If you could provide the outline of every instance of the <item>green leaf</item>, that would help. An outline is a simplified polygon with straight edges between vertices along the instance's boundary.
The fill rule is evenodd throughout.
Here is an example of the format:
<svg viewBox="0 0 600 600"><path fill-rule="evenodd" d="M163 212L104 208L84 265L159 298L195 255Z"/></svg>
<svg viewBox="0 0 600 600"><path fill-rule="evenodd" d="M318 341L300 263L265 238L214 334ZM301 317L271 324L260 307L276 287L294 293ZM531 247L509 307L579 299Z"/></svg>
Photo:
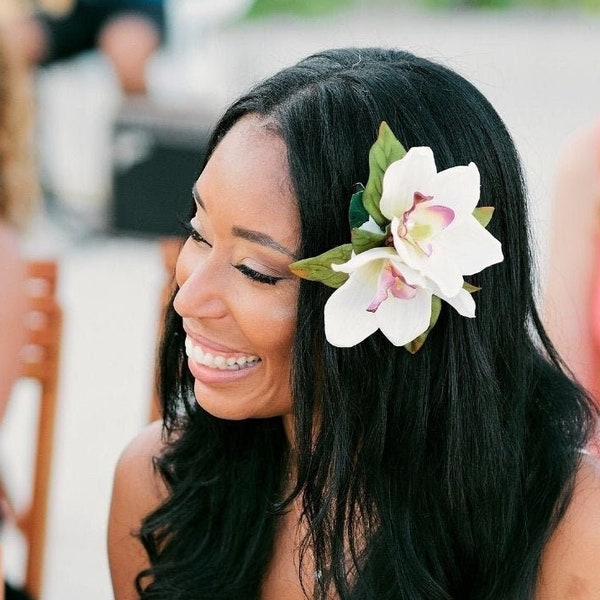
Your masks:
<svg viewBox="0 0 600 600"><path fill-rule="evenodd" d="M384 232L380 234L355 228L351 232L352 246L356 254L359 254L365 251L382 245L389 235L389 225Z"/></svg>
<svg viewBox="0 0 600 600"><path fill-rule="evenodd" d="M495 210L494 207L488 207L479 207L475 208L472 214L479 223L485 228L489 223Z"/></svg>
<svg viewBox="0 0 600 600"><path fill-rule="evenodd" d="M380 125L378 138L371 148L369 154L369 162L370 172L363 198L363 203L366 210L381 227L385 226L388 222L379 209L379 205L382 193L382 184L385 171L389 165L405 156L406 151L402 145L397 139L385 121Z"/></svg>
<svg viewBox="0 0 600 600"><path fill-rule="evenodd" d="M463 282L463 286L462 286L467 292L472 293L477 292L481 290L481 288L477 286L475 286L466 282Z"/></svg>
<svg viewBox="0 0 600 600"><path fill-rule="evenodd" d="M363 197L363 190L361 189L352 195L349 210L349 220L351 228L357 228L369 220L369 214L364 207L362 199Z"/></svg>
<svg viewBox="0 0 600 600"><path fill-rule="evenodd" d="M332 264L340 264L346 262L350 259L352 250L352 244L344 244L328 251L318 256L297 261L289 265L289 269L297 276L308 280L320 282L330 287L337 288L341 286L348 278L348 273L334 271L331 267Z"/></svg>
<svg viewBox="0 0 600 600"><path fill-rule="evenodd" d="M432 296L431 314L429 328L414 340L404 346L411 354L415 354L423 345L428 335L438 320L441 310L441 299L436 296Z"/></svg>

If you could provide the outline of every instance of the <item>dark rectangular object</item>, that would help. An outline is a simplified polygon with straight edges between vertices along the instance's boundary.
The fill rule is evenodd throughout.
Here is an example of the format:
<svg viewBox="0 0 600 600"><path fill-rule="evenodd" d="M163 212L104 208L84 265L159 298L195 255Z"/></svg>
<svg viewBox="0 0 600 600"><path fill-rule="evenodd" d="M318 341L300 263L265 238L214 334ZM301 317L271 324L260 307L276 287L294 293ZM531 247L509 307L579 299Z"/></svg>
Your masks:
<svg viewBox="0 0 600 600"><path fill-rule="evenodd" d="M200 171L213 121L205 114L196 112L170 109L153 104L144 99L130 99L123 106L115 123L113 135L113 165L111 227L112 233L135 234L153 237L183 235L181 221L189 219L192 206L191 188Z"/></svg>

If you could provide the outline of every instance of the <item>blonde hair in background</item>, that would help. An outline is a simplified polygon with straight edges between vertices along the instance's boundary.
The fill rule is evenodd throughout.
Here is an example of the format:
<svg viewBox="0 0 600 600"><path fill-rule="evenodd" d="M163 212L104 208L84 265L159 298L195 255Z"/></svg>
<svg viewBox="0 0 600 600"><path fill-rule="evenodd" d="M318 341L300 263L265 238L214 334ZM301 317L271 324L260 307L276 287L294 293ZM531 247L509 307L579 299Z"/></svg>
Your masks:
<svg viewBox="0 0 600 600"><path fill-rule="evenodd" d="M68 12L72 9L75 0L38 0L38 5L45 11L55 14L64 14Z"/></svg>
<svg viewBox="0 0 600 600"><path fill-rule="evenodd" d="M11 19L30 12L36 9L55 15L60 15L68 13L73 7L75 0L0 0L0 23L4 19Z"/></svg>
<svg viewBox="0 0 600 600"><path fill-rule="evenodd" d="M0 34L0 218L20 228L26 227L39 198L32 141L33 101L30 78L24 65L20 63L3 38Z"/></svg>

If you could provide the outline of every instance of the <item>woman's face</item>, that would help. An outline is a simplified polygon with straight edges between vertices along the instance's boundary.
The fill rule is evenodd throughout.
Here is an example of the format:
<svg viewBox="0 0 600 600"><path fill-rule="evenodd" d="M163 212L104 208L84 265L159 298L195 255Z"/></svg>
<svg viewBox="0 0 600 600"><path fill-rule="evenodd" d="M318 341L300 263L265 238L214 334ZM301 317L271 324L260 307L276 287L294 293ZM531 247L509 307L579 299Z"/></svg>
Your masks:
<svg viewBox="0 0 600 600"><path fill-rule="evenodd" d="M296 324L298 280L287 268L297 254L300 226L295 197L291 189L286 148L280 137L266 129L258 117L246 117L233 126L216 148L194 187L196 214L191 222L192 231L181 251L176 268L176 278L179 289L173 306L183 320L189 368L195 379L194 390L197 401L206 411L219 418L240 419L289 415L291 411L291 391L290 378L291 350Z"/></svg>

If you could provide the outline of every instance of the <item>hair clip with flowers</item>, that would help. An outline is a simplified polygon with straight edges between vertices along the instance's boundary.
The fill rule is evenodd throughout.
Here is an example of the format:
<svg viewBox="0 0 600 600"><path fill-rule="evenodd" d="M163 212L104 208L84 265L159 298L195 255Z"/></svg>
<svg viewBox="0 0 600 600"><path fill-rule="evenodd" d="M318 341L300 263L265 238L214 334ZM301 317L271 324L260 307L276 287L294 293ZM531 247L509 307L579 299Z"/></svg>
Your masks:
<svg viewBox="0 0 600 600"><path fill-rule="evenodd" d="M324 313L326 339L337 348L354 346L379 329L395 346L403 346L412 353L419 350L439 317L442 299L465 317L475 317L475 303L471 294L479 289L465 282L463 277L474 274L503 260L501 244L485 229L493 214L493 207L477 207L480 193L480 177L477 165L457 166L438 172L431 147L413 147L407 152L386 123L382 122L377 139L369 153L370 174L366 185L351 197L349 212L351 243L337 247L318 256L297 261L290 265L290 270L301 278L318 281L336 289L326 303Z"/></svg>

